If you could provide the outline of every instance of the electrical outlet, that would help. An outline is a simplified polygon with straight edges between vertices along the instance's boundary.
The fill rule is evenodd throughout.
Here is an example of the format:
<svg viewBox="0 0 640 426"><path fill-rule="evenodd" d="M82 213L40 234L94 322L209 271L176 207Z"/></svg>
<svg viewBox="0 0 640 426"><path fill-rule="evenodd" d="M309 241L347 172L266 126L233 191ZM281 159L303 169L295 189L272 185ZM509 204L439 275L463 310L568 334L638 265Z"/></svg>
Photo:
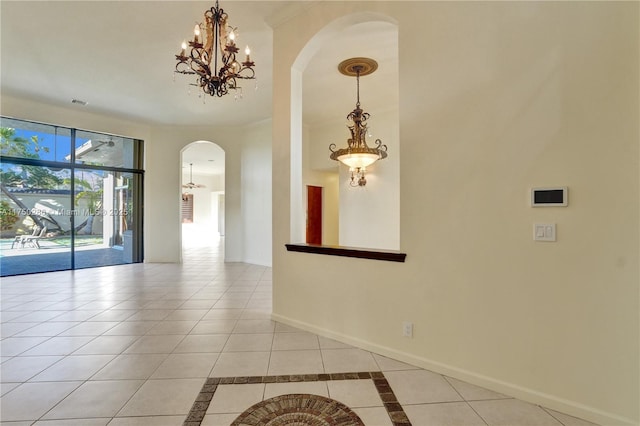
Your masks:
<svg viewBox="0 0 640 426"><path fill-rule="evenodd" d="M413 323L409 322L403 322L403 336L406 337L412 338L413 336Z"/></svg>

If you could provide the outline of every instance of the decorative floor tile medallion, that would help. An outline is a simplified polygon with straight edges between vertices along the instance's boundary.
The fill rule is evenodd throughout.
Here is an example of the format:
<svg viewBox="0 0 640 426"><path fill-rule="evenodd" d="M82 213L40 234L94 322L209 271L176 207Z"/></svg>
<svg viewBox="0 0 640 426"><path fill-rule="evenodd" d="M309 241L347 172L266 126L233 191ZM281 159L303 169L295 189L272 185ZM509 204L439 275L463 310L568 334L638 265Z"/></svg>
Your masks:
<svg viewBox="0 0 640 426"><path fill-rule="evenodd" d="M363 422L350 408L339 402L323 396L304 394L290 394L272 398L254 405L238 417L230 426L364 426Z"/></svg>
<svg viewBox="0 0 640 426"><path fill-rule="evenodd" d="M230 426L364 426L363 422L349 407L335 400L322 396L306 394L289 394L268 399L254 405L238 416ZM224 385L311 382L341 380L372 380L393 426L411 426L411 423L382 372L366 372L323 374L293 375L211 378L207 379L182 426L200 426L208 408L219 386Z"/></svg>

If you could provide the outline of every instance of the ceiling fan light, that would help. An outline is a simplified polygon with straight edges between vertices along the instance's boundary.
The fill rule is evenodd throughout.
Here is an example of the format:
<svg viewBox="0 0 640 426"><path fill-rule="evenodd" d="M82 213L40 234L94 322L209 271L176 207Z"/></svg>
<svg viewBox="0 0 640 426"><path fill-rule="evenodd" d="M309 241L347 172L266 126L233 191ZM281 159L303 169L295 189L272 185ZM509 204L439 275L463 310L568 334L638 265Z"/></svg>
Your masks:
<svg viewBox="0 0 640 426"><path fill-rule="evenodd" d="M187 184L183 184L182 187L185 188L193 189L194 188L204 188L207 186L200 184L195 184L193 181L193 175L192 171L193 163L190 163L190 180Z"/></svg>

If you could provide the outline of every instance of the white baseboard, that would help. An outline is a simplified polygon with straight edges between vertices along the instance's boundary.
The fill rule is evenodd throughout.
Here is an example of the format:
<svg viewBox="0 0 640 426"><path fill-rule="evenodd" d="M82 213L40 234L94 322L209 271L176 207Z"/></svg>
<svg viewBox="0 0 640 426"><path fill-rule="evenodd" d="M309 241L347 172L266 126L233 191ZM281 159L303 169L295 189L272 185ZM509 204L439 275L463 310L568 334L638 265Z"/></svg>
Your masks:
<svg viewBox="0 0 640 426"><path fill-rule="evenodd" d="M241 261L241 262L253 265L269 267L272 267L272 264L268 261L263 260L265 259L245 259Z"/></svg>
<svg viewBox="0 0 640 426"><path fill-rule="evenodd" d="M503 381L439 362L400 351L326 329L304 322L273 313L271 319L325 337L329 338L403 362L476 385L490 390L535 404L605 426L637 426L637 422L614 414L602 411L592 407Z"/></svg>

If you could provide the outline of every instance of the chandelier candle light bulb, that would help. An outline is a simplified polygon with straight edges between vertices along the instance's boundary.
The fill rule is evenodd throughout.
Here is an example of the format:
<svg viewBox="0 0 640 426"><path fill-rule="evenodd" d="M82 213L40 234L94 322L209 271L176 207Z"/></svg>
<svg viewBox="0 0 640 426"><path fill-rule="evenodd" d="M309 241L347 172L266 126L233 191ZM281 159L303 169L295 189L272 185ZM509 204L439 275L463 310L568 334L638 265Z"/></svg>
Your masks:
<svg viewBox="0 0 640 426"><path fill-rule="evenodd" d="M199 38L201 33L199 24L196 24L194 28L194 44L198 44L199 42Z"/></svg>

